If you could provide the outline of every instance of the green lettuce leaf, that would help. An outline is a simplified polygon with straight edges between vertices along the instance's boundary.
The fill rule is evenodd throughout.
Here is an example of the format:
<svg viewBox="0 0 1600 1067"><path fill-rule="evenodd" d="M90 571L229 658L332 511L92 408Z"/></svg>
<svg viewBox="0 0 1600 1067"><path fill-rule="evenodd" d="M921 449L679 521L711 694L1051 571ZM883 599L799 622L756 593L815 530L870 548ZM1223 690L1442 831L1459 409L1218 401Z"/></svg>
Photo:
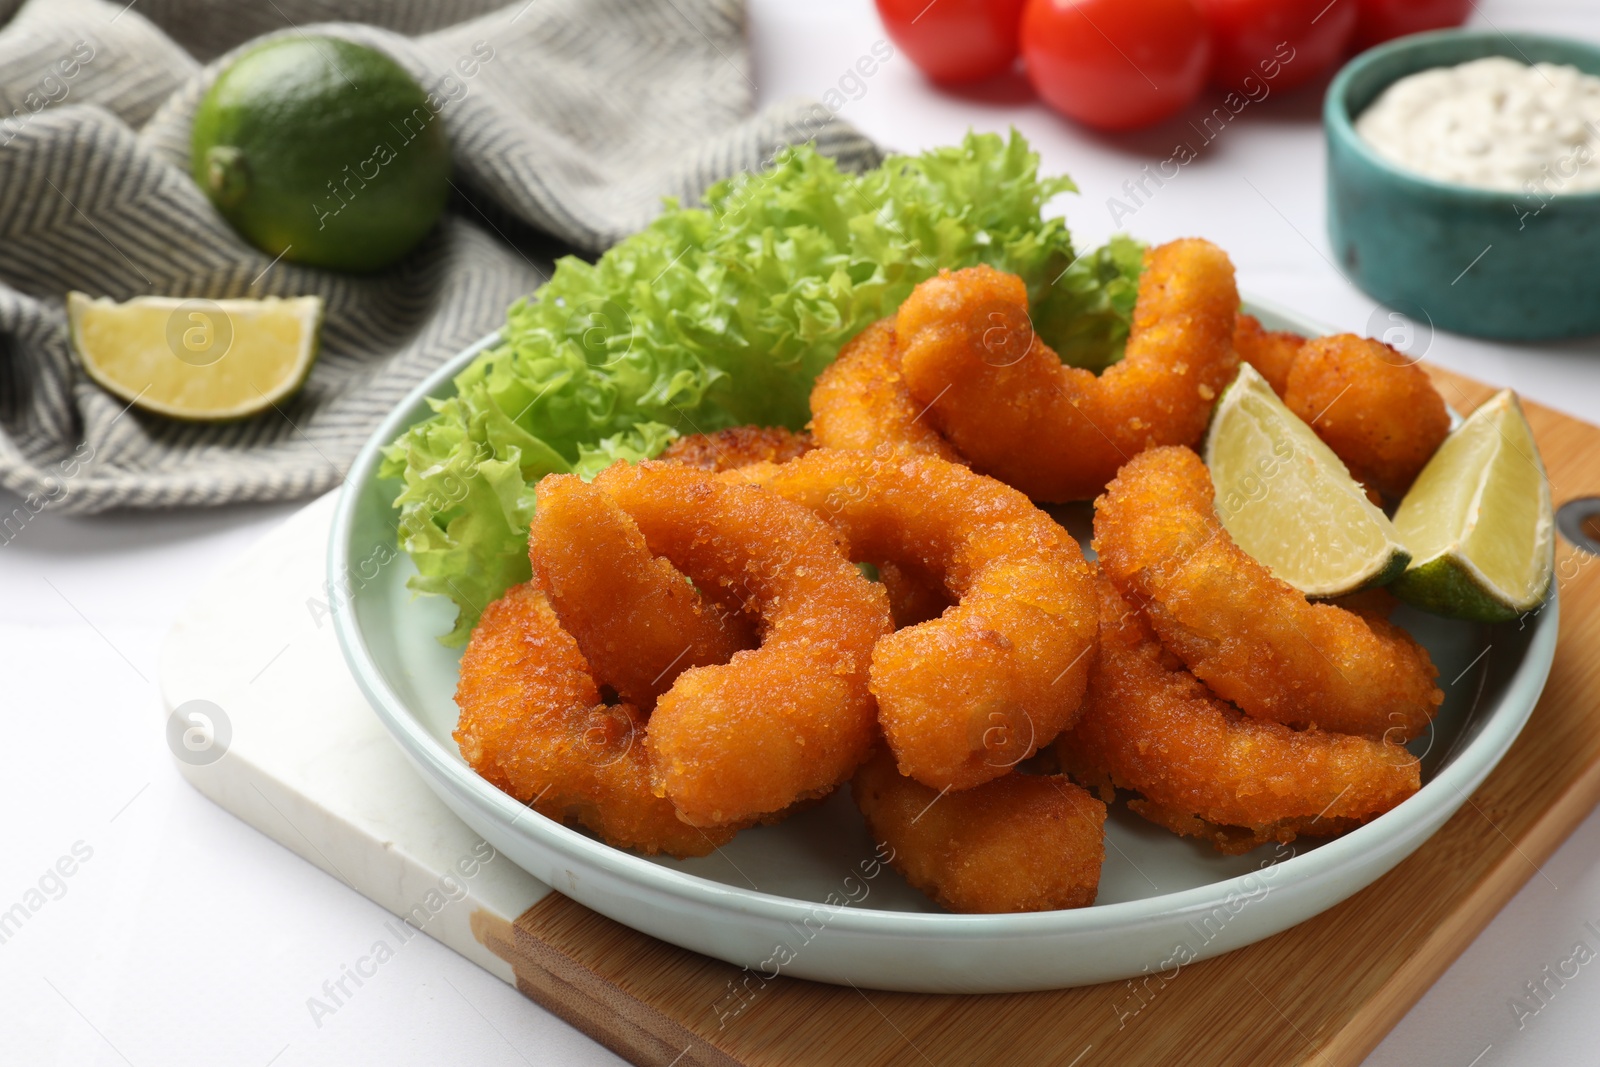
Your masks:
<svg viewBox="0 0 1600 1067"><path fill-rule="evenodd" d="M878 169L851 175L808 145L785 150L768 171L736 176L709 189L700 208L671 203L649 227L617 244L594 263L564 257L546 286L510 307L501 342L457 375L455 394L386 448L380 474L397 481L401 547L416 561L415 590L451 597L461 610L446 643L463 643L484 606L530 574L525 541L539 478L559 471L590 477L615 460L655 456L674 436L743 424L804 426L812 381L856 332L894 310L916 284L942 269L986 263L1025 279L1040 333L1075 364L1099 368L1119 358L1130 318L1142 247L1125 237L1080 258L1062 219L1043 216L1048 200L1076 189L1068 177L1043 178L1028 143L1014 130L1009 137L970 133L960 145L889 159Z"/></svg>
<svg viewBox="0 0 1600 1067"><path fill-rule="evenodd" d="M1037 332L1052 345L1065 363L1099 372L1121 358L1129 330L1146 247L1126 235L1116 235L1104 246L1077 258L1029 311Z"/></svg>

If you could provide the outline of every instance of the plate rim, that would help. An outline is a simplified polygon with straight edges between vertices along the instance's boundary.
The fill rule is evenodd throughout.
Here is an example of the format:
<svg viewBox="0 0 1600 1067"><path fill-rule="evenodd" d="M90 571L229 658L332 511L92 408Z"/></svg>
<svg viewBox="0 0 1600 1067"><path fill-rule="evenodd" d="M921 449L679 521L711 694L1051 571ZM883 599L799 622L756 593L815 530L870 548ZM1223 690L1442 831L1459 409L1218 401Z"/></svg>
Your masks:
<svg viewBox="0 0 1600 1067"><path fill-rule="evenodd" d="M662 894L685 906L730 908L745 916L773 923L795 922L826 911L830 931L885 939L937 937L944 940L1018 940L1092 933L1102 935L1178 916L1209 911L1229 901L1262 893L1261 870L1272 870L1271 891L1313 888L1376 852L1393 852L1381 842L1408 834L1392 817L1404 808L1410 829L1434 827L1398 853L1396 864L1439 830L1507 753L1531 715L1548 676L1558 635L1559 598L1553 583L1549 601L1535 616L1527 650L1506 683L1504 696L1476 737L1411 798L1353 831L1256 870L1174 892L1075 909L997 914L898 911L828 904L733 886L652 862L629 851L615 848L550 819L521 820L531 810L455 760L391 687L365 644L352 603L333 613L334 627L346 664L372 708L433 789L446 788L512 833L644 891ZM408 414L448 384L475 356L500 342L498 329L461 351L416 385L384 418L363 445L340 491L328 545L328 580L335 582L350 569L348 543L359 497L376 475L382 449L412 423ZM1246 296L1241 305L1250 315L1264 312L1313 337L1330 331L1319 321L1272 301ZM1381 876L1381 872L1335 899L1344 899Z"/></svg>

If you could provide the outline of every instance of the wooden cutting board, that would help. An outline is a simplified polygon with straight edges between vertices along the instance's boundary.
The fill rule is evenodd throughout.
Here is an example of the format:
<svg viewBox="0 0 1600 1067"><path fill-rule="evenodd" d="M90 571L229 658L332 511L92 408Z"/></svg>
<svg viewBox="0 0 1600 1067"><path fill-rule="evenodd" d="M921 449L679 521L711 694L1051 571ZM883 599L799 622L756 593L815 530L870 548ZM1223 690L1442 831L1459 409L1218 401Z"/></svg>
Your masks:
<svg viewBox="0 0 1600 1067"><path fill-rule="evenodd" d="M1600 566L1563 538L1557 545L1562 630L1548 687L1522 736L1492 775L1440 832L1384 878L1342 904L1282 934L1221 957L1132 981L1051 992L985 996L891 994L758 975L646 937L586 909L510 866L450 815L406 765L344 671L325 611L339 609L321 583L331 499L325 498L295 518L186 611L163 653L162 685L169 710L201 698L226 711L231 727L227 753L213 762L178 764L198 788L307 859L509 981L529 996L636 1064L664 1067L807 1067L817 1065L1037 1064L1076 1067L1094 1064L1358 1064L1600 799ZM1535 405L1527 405L1558 504L1600 494L1600 429ZM1472 410L1494 390L1462 377L1435 371L1442 392L1457 411Z"/></svg>

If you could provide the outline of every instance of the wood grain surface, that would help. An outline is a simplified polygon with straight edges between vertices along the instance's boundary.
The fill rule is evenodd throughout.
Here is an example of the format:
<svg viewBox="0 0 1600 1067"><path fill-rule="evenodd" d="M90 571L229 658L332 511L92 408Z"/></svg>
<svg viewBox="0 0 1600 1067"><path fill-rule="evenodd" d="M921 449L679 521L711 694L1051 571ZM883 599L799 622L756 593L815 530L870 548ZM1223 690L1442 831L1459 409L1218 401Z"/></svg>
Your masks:
<svg viewBox="0 0 1600 1067"><path fill-rule="evenodd" d="M635 932L554 893L484 942L515 967L520 990L634 1063L654 1067L805 1067L842 1064L879 1067L1011 1064L1068 1067L1157 1064L1226 1065L1315 1064L1340 1067L1359 1063L1600 800L1600 612L1600 568L1585 565L1593 559L1561 540L1557 552L1562 617L1559 643L1547 688L1522 736L1485 783L1438 833L1385 877L1329 911L1274 937L1212 960L1189 964L1170 977L1029 994L960 996L883 993L782 978L753 987L742 1010L729 1017L726 998L742 970ZM1600 429L1533 404L1526 407L1551 478L1556 503L1600 493ZM1458 411L1471 411L1494 390L1477 382L1434 369L1439 389Z"/></svg>

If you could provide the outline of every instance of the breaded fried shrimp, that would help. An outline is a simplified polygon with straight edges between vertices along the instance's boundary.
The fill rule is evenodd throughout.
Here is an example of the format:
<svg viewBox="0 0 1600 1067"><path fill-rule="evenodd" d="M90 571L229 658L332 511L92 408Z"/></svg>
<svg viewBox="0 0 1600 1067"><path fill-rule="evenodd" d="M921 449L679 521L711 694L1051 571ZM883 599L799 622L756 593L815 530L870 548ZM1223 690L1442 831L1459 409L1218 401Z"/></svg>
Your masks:
<svg viewBox="0 0 1600 1067"><path fill-rule="evenodd" d="M913 885L953 912L1006 913L1083 907L1094 903L1104 856L1105 805L1063 776L1037 776L1012 773L964 792L943 794L900 774L888 752L881 751L856 773L852 793L875 839L893 851L889 861Z"/></svg>
<svg viewBox="0 0 1600 1067"><path fill-rule="evenodd" d="M803 454L816 446L810 434L794 432L782 427L737 426L705 434L687 435L672 441L657 458L662 461L676 462L714 472L733 469L759 462L784 462Z"/></svg>
<svg viewBox="0 0 1600 1067"><path fill-rule="evenodd" d="M1426 728L1442 699L1429 653L1402 630L1371 614L1360 615L1330 604L1314 604L1237 547L1214 512L1212 479L1200 459L1187 448L1171 447L1146 451L1127 463L1096 504L1094 544L1104 573L1123 595L1141 606L1164 645L1219 695L1255 718L1401 742Z"/></svg>
<svg viewBox="0 0 1600 1067"><path fill-rule="evenodd" d="M1448 409L1424 369L1383 342L1345 334L1306 341L1294 362L1281 393L1286 406L1308 424L1343 461L1353 477L1390 500L1401 498L1450 431Z"/></svg>
<svg viewBox="0 0 1600 1067"><path fill-rule="evenodd" d="M492 784L551 819L581 822L613 846L684 856L704 855L733 837L734 827L701 829L682 823L670 801L653 795L644 737L644 715L632 705L604 705L590 667L535 585L528 583L512 589L485 610L463 653L456 699L461 715L454 735L464 759Z"/></svg>
<svg viewBox="0 0 1600 1067"><path fill-rule="evenodd" d="M1100 375L1066 365L1032 330L1023 280L984 266L942 273L918 286L899 309L895 327L905 383L913 400L927 406L933 424L973 467L1046 502L1088 499L1100 492L1123 462L1147 448L1169 444L1196 444L1203 435L1216 397L1233 377L1239 362L1232 340L1239 301L1231 261L1215 244L1186 238L1147 252L1125 357Z"/></svg>
<svg viewBox="0 0 1600 1067"><path fill-rule="evenodd" d="M892 318L870 325L842 348L836 360L818 376L810 397L812 432L819 446L836 449L870 451L886 443L957 462L963 462L954 449L940 436L924 413L926 406L913 402L902 377Z"/></svg>
<svg viewBox="0 0 1600 1067"><path fill-rule="evenodd" d="M1241 360L1253 366L1279 396L1283 396L1291 367L1306 338L1293 332L1266 330L1256 317L1241 313L1237 317L1234 333L1234 345Z"/></svg>
<svg viewBox="0 0 1600 1067"><path fill-rule="evenodd" d="M647 462L634 465L619 463L598 475L594 483L636 522L651 552L665 557L703 589L714 587L759 619L760 647L736 652L728 663L685 669L656 704L646 739L654 787L672 801L685 821L705 826L772 815L800 800L823 795L848 778L867 755L875 735L875 711L867 680L874 644L892 628L886 595L848 562L835 531L804 508L759 487L723 481L737 473L718 475L673 463Z"/></svg>
<svg viewBox="0 0 1600 1067"><path fill-rule="evenodd" d="M536 487L537 507L530 529L529 549L534 579L595 673L625 700L648 714L684 668L727 662L736 651L755 646L755 634L746 619L706 600L671 563L652 554L634 521L599 489L570 474L547 475Z"/></svg>
<svg viewBox="0 0 1600 1067"><path fill-rule="evenodd" d="M1314 730L1302 731L1245 716L1209 691L1186 668L1171 665L1143 613L1102 579L1100 645L1079 721L1055 746L1064 766L1081 781L1102 787L1112 785L1141 794L1129 807L1175 832L1206 838L1224 852L1237 852L1266 841L1338 834L1391 808L1420 788L1420 763L1399 744Z"/></svg>
<svg viewBox="0 0 1600 1067"><path fill-rule="evenodd" d="M934 789L968 789L1001 775L1055 737L1077 714L1096 630L1096 610L1088 574L1078 543L1021 493L954 463L885 446L875 453L820 449L787 464L750 467L724 476L754 482L799 503L843 532L855 560L898 567L924 582L940 581L954 605L929 621L901 629L879 641L872 655L871 683L880 722L901 770Z"/></svg>

